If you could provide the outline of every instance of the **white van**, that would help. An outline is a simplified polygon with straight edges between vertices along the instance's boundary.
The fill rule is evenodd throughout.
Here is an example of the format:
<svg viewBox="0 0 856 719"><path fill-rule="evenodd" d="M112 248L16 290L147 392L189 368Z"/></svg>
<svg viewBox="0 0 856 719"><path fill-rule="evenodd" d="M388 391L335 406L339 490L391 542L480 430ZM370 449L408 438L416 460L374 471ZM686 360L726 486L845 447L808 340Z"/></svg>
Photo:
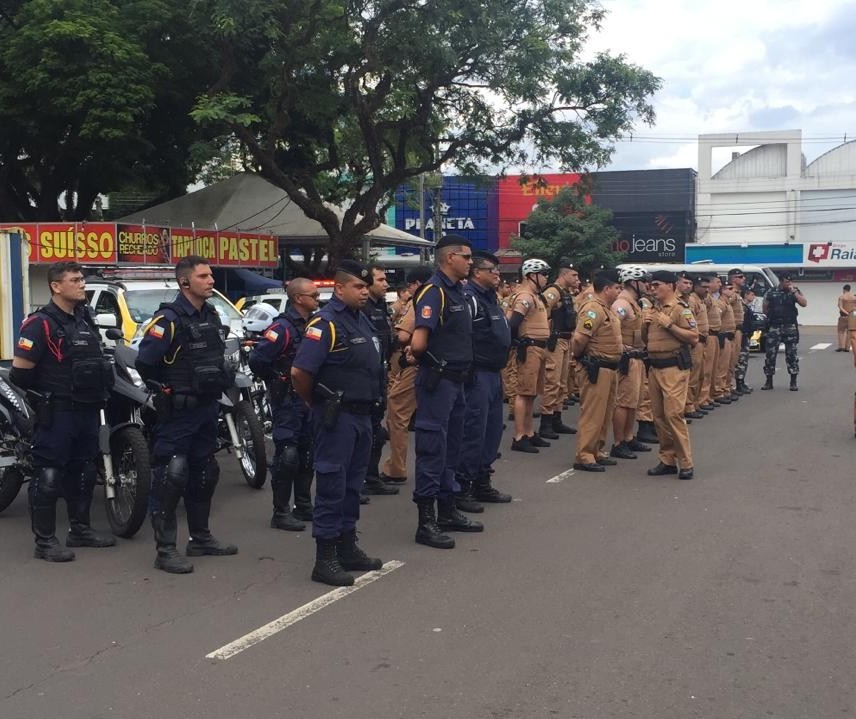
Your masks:
<svg viewBox="0 0 856 719"><path fill-rule="evenodd" d="M730 270L736 268L742 270L747 279L746 286L754 286L756 293L760 297L769 289L778 286L780 280L770 267L745 264L719 264L703 262L686 264L648 263L624 263L617 265L617 270L629 266L640 266L651 272L659 270L664 270L677 273L685 271L695 275L711 275L715 274L725 278Z"/></svg>

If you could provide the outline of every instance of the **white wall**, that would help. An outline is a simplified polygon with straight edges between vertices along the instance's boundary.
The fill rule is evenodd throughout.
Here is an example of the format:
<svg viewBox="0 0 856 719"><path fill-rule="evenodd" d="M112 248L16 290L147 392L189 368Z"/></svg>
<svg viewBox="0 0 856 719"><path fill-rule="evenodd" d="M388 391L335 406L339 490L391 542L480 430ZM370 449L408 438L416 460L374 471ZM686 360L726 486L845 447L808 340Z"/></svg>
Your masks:
<svg viewBox="0 0 856 719"><path fill-rule="evenodd" d="M835 326L838 318L837 299L841 293L844 282L836 281L803 281L797 277L794 283L800 288L808 302L807 308L799 308L799 315L798 320L801 325L818 325ZM834 337L834 332L830 332L830 337ZM852 286L856 287L856 283L850 282Z"/></svg>

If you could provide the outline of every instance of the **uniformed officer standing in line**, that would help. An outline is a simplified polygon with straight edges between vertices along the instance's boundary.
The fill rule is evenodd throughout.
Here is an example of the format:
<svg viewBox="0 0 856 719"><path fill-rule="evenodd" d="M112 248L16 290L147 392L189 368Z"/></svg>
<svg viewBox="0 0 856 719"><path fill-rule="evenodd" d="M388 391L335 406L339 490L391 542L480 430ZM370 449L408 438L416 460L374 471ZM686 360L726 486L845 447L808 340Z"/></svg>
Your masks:
<svg viewBox="0 0 856 719"><path fill-rule="evenodd" d="M579 288L579 273L567 257L560 260L556 281L545 288L543 295L550 321L550 336L548 341L546 357L544 389L541 405L541 417L539 435L547 439L557 439L562 434L575 434L576 430L562 422L562 411L567 395L567 377L570 353L570 340L576 325L576 311L573 300L573 291Z"/></svg>
<svg viewBox="0 0 856 719"><path fill-rule="evenodd" d="M674 273L661 270L653 273L650 287L656 300L654 307L643 312L643 338L648 349L649 375L649 388L655 425L659 439L659 463L647 472L651 476L678 474L680 479L693 479L694 469L687 426L683 415L685 406L691 360L691 349L698 341L696 322L689 305L677 296L675 290L677 278Z"/></svg>
<svg viewBox="0 0 856 719"><path fill-rule="evenodd" d="M745 308L742 293L746 280L744 273L736 267L728 271L728 280L732 287L732 296L731 304L735 322L735 336L732 346L732 354L729 375L729 386L734 385L734 393L739 396L751 393L751 388L747 388L744 382L737 382L738 366L744 362L748 365L748 343L743 331Z"/></svg>
<svg viewBox="0 0 856 719"><path fill-rule="evenodd" d="M387 422L390 450L382 468L381 479L388 484L397 484L407 482L407 453L409 441L408 428L413 420L416 407L415 379L418 367L408 363L405 351L409 345L415 328L415 316L412 299L422 284L428 280L432 273L427 267L418 267L412 269L407 276L408 287L411 297L401 317L394 327L398 349L392 354L391 365L399 367L396 379L388 384Z"/></svg>
<svg viewBox="0 0 856 719"><path fill-rule="evenodd" d="M729 282L724 282L720 291L720 300L722 308L722 327L720 335L720 343L724 340L725 348L721 352L718 367L718 383L720 395L716 399L734 402L739 401L740 395L734 392L732 386L733 375L732 371L732 360L734 356L734 345L736 341L736 334L737 326L734 311L734 301L735 297L733 285Z"/></svg>
<svg viewBox="0 0 856 719"><path fill-rule="evenodd" d="M745 384L745 377L748 370L749 354L749 342L755 328L754 323L754 310L755 292L753 288L744 286L741 292L741 302L743 309L743 321L741 329L741 348L735 368L735 375L736 392L740 394L750 394L754 389Z"/></svg>
<svg viewBox="0 0 856 719"><path fill-rule="evenodd" d="M642 309L639 300L646 291L648 274L645 268L637 266L625 266L618 272L622 288L611 308L620 320L623 352L619 369L615 405L612 418L614 441L610 454L613 458L636 459L636 451L647 452L652 450L633 436L644 371L643 356L645 347L641 337Z"/></svg>
<svg viewBox="0 0 856 719"><path fill-rule="evenodd" d="M723 284L720 276L712 276L710 282L710 293L720 324L718 335L718 344L719 348L711 388L711 394L713 401L721 405L732 403L730 389L725 387L728 366L730 359L731 344L735 331L733 313L727 300L723 293Z"/></svg>
<svg viewBox="0 0 856 719"><path fill-rule="evenodd" d="M113 370L103 355L100 335L86 303L84 279L79 264L70 261L55 263L48 268L48 283L51 295L50 303L29 316L22 324L10 372L10 380L20 388L40 393L31 448L36 471L28 489L32 529L35 539L34 557L54 562L65 562L75 559L74 551L61 546L56 536L56 502L61 495L65 498L70 526L66 541L66 547L106 547L115 545L115 539L95 532L90 525L90 508L96 477L95 460L98 449L100 414L113 380Z"/></svg>
<svg viewBox="0 0 856 719"><path fill-rule="evenodd" d="M498 454L503 431L503 394L500 372L504 366L511 343L510 329L504 313L499 305L495 289L499 283L499 259L486 251L473 252L473 264L464 293L470 303L473 320L473 374L466 388L467 402L460 458L457 471L457 480L464 496L486 503L508 503L512 497L493 488L491 481L492 466Z"/></svg>
<svg viewBox="0 0 856 719"><path fill-rule="evenodd" d="M209 531L211 503L219 477L219 467L214 455L217 445L218 400L234 380L225 367L223 329L216 309L205 301L213 295L214 281L210 267L203 257L191 255L178 260L175 271L180 290L174 302L162 304L144 330L135 367L144 380L153 380L164 385L156 400L158 417L153 430L152 452L153 474L150 502L157 553L154 566L169 573L190 573L194 566L176 550L177 525L176 508L180 498L184 497L189 535L186 551L188 556L217 555L235 555L239 549L233 545L220 543Z"/></svg>
<svg viewBox="0 0 856 719"><path fill-rule="evenodd" d="M469 303L464 296L461 281L467 277L473 260L468 240L458 235L446 235L435 246L436 271L417 293L414 304L416 323L409 354L420 364L416 380L417 404L415 425L416 431L416 456L414 501L417 505L419 518L415 542L437 548L453 548L456 542L443 531L481 532L484 528L481 523L470 520L457 509L455 502L455 474L459 460L466 404L464 384L469 378L473 362L472 319Z"/></svg>
<svg viewBox="0 0 856 719"><path fill-rule="evenodd" d="M592 472L604 472L606 467L617 464L616 460L608 457L604 450L608 428L612 420L617 382L617 372L623 349L620 318L610 309L621 291L618 272L614 270L605 270L594 275L593 282L593 298L580 304L577 325L571 343L571 350L577 361L577 383L580 389L580 410L574 469Z"/></svg>
<svg viewBox="0 0 856 719"><path fill-rule="evenodd" d="M383 417L386 409L387 375L388 365L392 352L392 336L386 297L388 285L384 268L371 264L368 268L372 278L369 288L369 297L362 310L369 319L380 342L384 376L379 407L372 417L372 449L363 492L369 495L398 495L399 489L384 482L381 477L379 465L386 436L383 426Z"/></svg>
<svg viewBox="0 0 856 719"><path fill-rule="evenodd" d="M357 544L356 528L360 513L360 492L366 477L372 446L372 416L377 410L384 382L380 343L367 316L361 311L369 297L368 285L373 280L370 271L354 260L343 260L334 275L334 297L307 324L305 334L292 364L291 375L295 391L311 409L316 479L316 494L312 531L316 544L316 558L311 577L315 581L335 586L351 586L355 579L348 571L367 571L381 569L381 560L367 556Z"/></svg>
<svg viewBox="0 0 856 719"><path fill-rule="evenodd" d="M768 322L764 371L766 376L766 381L762 390L773 390L773 378L776 368L776 361L780 342L785 343L785 359L790 378L790 391L798 391L797 378L799 371L797 348L799 340L799 331L797 321L798 311L797 306L807 307L807 300L800 290L792 284L792 273L782 273L779 286L768 291L763 300L763 310Z"/></svg>
<svg viewBox="0 0 856 719"><path fill-rule="evenodd" d="M711 287L715 281L710 277L701 277L695 285L694 290L704 304L708 319L708 340L705 345L704 366L698 406L703 410L710 411L721 405L713 399L715 389L715 378L719 355L719 335L722 325L722 318L720 306L711 295Z"/></svg>
<svg viewBox="0 0 856 719"><path fill-rule="evenodd" d="M272 528L290 531L302 531L306 527L301 519L312 520L311 492L312 464L311 429L309 425L308 407L295 393L291 384L291 367L304 333L307 321L318 308L319 291L311 279L295 278L288 282L286 289L289 300L288 306L259 337L250 354L249 363L252 372L265 381L268 388L273 414L272 434L276 452L271 465L271 483L273 498L273 514L270 524ZM291 507L292 489L294 495L295 509L293 514Z"/></svg>
<svg viewBox="0 0 856 719"><path fill-rule="evenodd" d="M517 374L516 351L513 345L509 352L507 362L501 374L502 381L505 400L509 405L508 420L514 420L514 406L517 393ZM500 305L507 318L510 311L511 304L519 287L519 282L514 280L508 284L507 291L500 301Z"/></svg>
<svg viewBox="0 0 856 719"><path fill-rule="evenodd" d="M700 394L704 365L704 356L708 339L709 328L706 307L695 290L697 277L693 278L687 273L681 273L678 279L679 294L690 307L696 320L696 326L699 336L699 341L692 349L692 366L690 373L685 411L685 417L692 419L698 419L706 416L707 410L701 409Z"/></svg>
<svg viewBox="0 0 856 719"><path fill-rule="evenodd" d="M533 258L524 261L521 267L522 282L511 302L510 310L506 314L511 330L512 338L516 345L515 356L517 368L517 392L513 409L515 429L511 450L537 454L539 447L550 447L549 443L535 433L532 420L535 397L543 392L546 361L546 347L550 334L549 319L542 295L550 268L543 260Z"/></svg>

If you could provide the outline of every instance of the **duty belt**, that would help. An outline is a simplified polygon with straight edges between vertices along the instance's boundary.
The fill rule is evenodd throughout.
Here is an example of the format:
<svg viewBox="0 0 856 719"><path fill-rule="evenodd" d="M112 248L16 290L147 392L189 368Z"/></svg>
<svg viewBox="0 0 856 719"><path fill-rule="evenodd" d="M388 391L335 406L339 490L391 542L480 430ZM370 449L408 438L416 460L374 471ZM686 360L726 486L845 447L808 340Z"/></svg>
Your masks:
<svg viewBox="0 0 856 719"><path fill-rule="evenodd" d="M377 402L341 402L341 411L356 415L372 415L377 407Z"/></svg>
<svg viewBox="0 0 856 719"><path fill-rule="evenodd" d="M650 358L649 361L649 366L655 368L663 368L674 367L678 366L678 360L676 356L671 358L658 359Z"/></svg>
<svg viewBox="0 0 856 719"><path fill-rule="evenodd" d="M620 360L611 361L591 356L591 359L597 362L600 367L605 369L616 370L619 368Z"/></svg>
<svg viewBox="0 0 856 719"><path fill-rule="evenodd" d="M467 370L463 371L455 371L444 368L440 370L440 376L444 379L446 379L455 383L462 384L468 382L471 376L471 372Z"/></svg>
<svg viewBox="0 0 856 719"><path fill-rule="evenodd" d="M546 348L547 344L547 340L540 340L524 337L520 339L525 342L528 346L535 346L541 348Z"/></svg>

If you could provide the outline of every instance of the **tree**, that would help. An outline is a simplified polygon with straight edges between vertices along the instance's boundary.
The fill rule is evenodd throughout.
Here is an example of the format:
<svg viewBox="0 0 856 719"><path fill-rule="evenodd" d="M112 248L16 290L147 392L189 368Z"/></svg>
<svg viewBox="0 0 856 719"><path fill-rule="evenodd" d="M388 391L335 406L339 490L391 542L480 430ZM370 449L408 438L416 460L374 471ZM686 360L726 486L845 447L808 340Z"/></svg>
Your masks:
<svg viewBox="0 0 856 719"><path fill-rule="evenodd" d="M602 267L614 267L623 256L611 249L620 236L618 230L611 225L612 211L587 203L585 194L586 190L584 186L563 188L553 199L541 200L526 221L526 238L512 238L511 246L525 257L537 257L546 261L555 269L561 257L570 258L582 274L588 275Z"/></svg>
<svg viewBox="0 0 856 719"><path fill-rule="evenodd" d="M212 85L216 75L206 56L206 39L192 25L180 0L27 0L5 1L0 24L0 218L7 220L52 219L85 220L97 195L113 190L147 188L165 199L183 193L205 159L191 158L189 149L202 133L188 114L197 95Z"/></svg>
<svg viewBox="0 0 856 719"><path fill-rule="evenodd" d="M302 0L194 0L193 13L200 23L207 22L219 48L220 78L193 110L198 122L234 133L245 145L265 177L285 190L306 215L320 222L330 238L329 255L331 263L350 253L363 234L376 227L396 187L416 176L454 166L469 174L513 165L539 168L551 162L571 171L601 166L610 158L613 140L631 131L635 122L654 123L650 98L660 85L659 78L619 57L602 54L582 60L582 51L589 29L597 29L605 12L595 0ZM342 220L324 203L329 201L348 205Z"/></svg>

